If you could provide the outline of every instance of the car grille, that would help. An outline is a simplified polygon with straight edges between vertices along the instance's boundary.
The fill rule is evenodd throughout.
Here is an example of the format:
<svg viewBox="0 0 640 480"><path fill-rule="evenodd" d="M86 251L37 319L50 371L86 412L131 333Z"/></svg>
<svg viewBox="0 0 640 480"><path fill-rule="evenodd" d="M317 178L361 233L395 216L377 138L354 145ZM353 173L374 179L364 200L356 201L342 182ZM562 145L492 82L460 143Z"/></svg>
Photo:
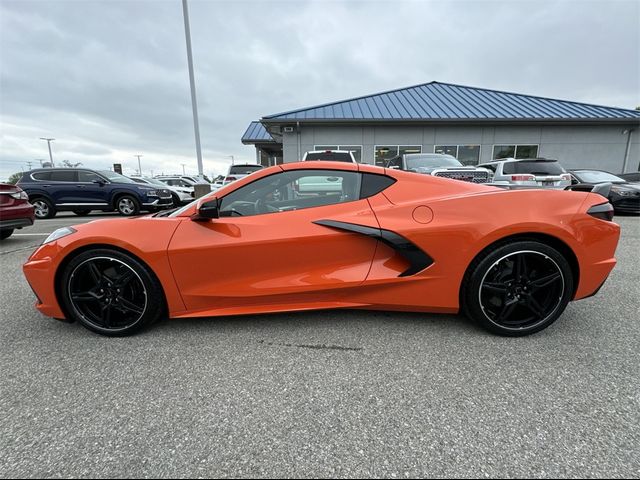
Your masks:
<svg viewBox="0 0 640 480"><path fill-rule="evenodd" d="M449 170L445 171L436 172L434 176L442 177L459 180L466 181L474 183L488 183L490 180L488 172L480 171L464 171Z"/></svg>
<svg viewBox="0 0 640 480"><path fill-rule="evenodd" d="M169 190L167 189L159 189L157 190L159 198L171 198L171 194Z"/></svg>

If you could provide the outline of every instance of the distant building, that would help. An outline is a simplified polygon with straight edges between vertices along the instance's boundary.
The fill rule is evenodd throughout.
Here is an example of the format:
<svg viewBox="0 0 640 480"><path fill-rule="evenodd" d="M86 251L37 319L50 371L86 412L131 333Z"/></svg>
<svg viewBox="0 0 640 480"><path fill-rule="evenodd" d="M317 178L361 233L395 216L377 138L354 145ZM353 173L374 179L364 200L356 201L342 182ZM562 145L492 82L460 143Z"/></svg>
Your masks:
<svg viewBox="0 0 640 480"><path fill-rule="evenodd" d="M242 138L242 143L256 145L256 160L265 165L297 161L309 150L337 149L351 150L359 162L382 165L396 154L422 152L448 153L467 164L476 164L496 158L514 157L521 158L545 157L559 159L567 168L590 167L621 173L626 158L626 171L638 171L640 160L640 111L581 103L435 82L266 116L250 124Z"/></svg>

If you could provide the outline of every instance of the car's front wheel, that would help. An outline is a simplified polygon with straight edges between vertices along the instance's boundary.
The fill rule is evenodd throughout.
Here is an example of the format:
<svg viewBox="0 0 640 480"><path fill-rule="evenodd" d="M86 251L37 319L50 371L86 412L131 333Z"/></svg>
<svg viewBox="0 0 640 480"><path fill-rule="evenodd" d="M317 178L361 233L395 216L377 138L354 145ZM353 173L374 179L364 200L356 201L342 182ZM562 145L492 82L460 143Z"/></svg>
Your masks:
<svg viewBox="0 0 640 480"><path fill-rule="evenodd" d="M3 240L9 237L13 234L14 230L15 229L3 229L5 230L0 230L0 240Z"/></svg>
<svg viewBox="0 0 640 480"><path fill-rule="evenodd" d="M116 204L116 208L118 212L122 215L129 216L138 214L140 210L140 206L138 201L132 196L128 195L123 195L117 199Z"/></svg>
<svg viewBox="0 0 640 480"><path fill-rule="evenodd" d="M159 319L165 310L165 301L161 284L150 269L138 259L130 255L119 251L107 249L94 249L82 253L71 259L60 276L58 290L61 295L61 303L69 320L76 320L90 330L108 336L123 336L135 333Z"/></svg>
<svg viewBox="0 0 640 480"><path fill-rule="evenodd" d="M486 252L475 260L469 268L462 296L463 311L472 319L491 332L507 336L523 336L543 330L553 323L564 311L573 294L574 281L571 268L566 258L557 250L546 244L533 240L507 242Z"/></svg>

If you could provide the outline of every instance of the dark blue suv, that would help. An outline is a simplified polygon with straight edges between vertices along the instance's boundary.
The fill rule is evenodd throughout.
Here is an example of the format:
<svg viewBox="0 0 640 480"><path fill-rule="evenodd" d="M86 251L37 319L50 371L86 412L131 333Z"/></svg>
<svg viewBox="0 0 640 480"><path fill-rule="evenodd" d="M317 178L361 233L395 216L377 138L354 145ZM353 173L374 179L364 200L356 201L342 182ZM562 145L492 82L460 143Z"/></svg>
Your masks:
<svg viewBox="0 0 640 480"><path fill-rule="evenodd" d="M173 206L170 190L147 185L141 185L122 175L111 171L97 171L80 168L48 168L33 170L25 173L17 183L28 195L30 203L34 205L36 218L42 219L54 217L58 211L72 211L78 215L87 215L93 210L111 211L116 210L123 215L137 215L141 210L154 211Z"/></svg>

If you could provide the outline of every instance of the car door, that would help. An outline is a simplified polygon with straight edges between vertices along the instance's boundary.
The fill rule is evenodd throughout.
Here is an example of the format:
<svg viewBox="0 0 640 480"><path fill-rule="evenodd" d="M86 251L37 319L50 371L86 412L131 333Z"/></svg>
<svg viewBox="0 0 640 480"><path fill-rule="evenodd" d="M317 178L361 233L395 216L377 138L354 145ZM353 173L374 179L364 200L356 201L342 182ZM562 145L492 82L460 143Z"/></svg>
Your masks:
<svg viewBox="0 0 640 480"><path fill-rule="evenodd" d="M88 170L80 170L78 173L78 181L76 185L78 198L77 199L78 202L88 206L95 206L97 207L109 205L109 193L108 180L96 173Z"/></svg>
<svg viewBox="0 0 640 480"><path fill-rule="evenodd" d="M291 304L326 300L330 296L334 302L351 288L359 285L365 280L374 257L377 240L369 236L334 228L325 221L343 222L378 229L378 223L366 199L359 199L361 174L355 169L284 171L260 178L231 192L219 200L220 218L204 222L184 220L173 235L169 250L171 267L188 309L206 309L238 306ZM314 193L309 187L314 183L322 186ZM326 183L334 184L334 190L327 192Z"/></svg>
<svg viewBox="0 0 640 480"><path fill-rule="evenodd" d="M77 183L77 171L72 169L51 170L50 182L47 182L50 195L56 206L69 206L77 203L78 193L76 185Z"/></svg>

